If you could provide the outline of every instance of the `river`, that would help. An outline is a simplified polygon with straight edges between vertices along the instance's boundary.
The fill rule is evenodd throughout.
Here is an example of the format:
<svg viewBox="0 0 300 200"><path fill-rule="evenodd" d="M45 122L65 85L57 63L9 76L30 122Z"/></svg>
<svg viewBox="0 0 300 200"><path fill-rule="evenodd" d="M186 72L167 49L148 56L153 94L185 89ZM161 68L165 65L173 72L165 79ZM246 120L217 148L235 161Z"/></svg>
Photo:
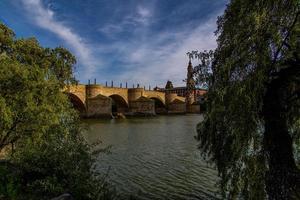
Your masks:
<svg viewBox="0 0 300 200"><path fill-rule="evenodd" d="M104 145L111 145L110 154L98 156L97 165L97 169L104 173L109 171L109 180L116 186L117 192L124 197L132 195L139 199L219 199L216 184L218 179L216 170L202 159L200 152L197 148L197 141L193 138L196 133L196 124L202 119L202 115L176 115L172 116L159 116L151 118L139 118L112 120L83 120L88 124L89 130L84 134L90 144L100 139Z"/></svg>

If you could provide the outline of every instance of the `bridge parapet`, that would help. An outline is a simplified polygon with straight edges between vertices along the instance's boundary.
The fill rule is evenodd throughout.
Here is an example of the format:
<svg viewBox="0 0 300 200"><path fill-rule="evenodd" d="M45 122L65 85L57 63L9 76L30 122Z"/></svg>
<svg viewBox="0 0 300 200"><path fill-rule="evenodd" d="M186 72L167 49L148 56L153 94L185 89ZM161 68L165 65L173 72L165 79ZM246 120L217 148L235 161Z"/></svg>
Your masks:
<svg viewBox="0 0 300 200"><path fill-rule="evenodd" d="M160 102L161 100L163 104L166 105L166 99L165 94L164 92L151 90L146 90L148 91L144 91L144 96L148 98L155 98L160 100Z"/></svg>
<svg viewBox="0 0 300 200"><path fill-rule="evenodd" d="M94 84L84 85L78 84L80 85L75 85L66 87L65 92L70 94L77 105L81 105L78 101L82 101L82 105L84 105L80 107L85 107L87 117L98 116L102 116L106 115L109 116L113 113L121 112L125 114L129 114L134 112L138 113L153 113L153 108L155 109L155 113L186 113L185 104L185 97L181 97L174 93L167 93L160 91L150 90L146 90L143 88L132 88L110 87ZM147 108L149 111L146 112Z"/></svg>

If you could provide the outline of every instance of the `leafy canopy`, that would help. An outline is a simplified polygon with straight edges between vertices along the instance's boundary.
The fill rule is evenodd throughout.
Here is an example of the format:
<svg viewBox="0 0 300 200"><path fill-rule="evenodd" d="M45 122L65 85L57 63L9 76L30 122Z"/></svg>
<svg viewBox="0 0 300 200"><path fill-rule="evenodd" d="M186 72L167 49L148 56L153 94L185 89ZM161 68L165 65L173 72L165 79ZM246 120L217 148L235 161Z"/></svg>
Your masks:
<svg viewBox="0 0 300 200"><path fill-rule="evenodd" d="M200 59L200 65L196 67L198 83L205 84L209 87L208 95L207 110L204 121L198 125L198 138L200 142L200 147L206 156L216 163L221 179L220 185L224 198L235 199L242 197L246 199L263 199L267 197L277 199L294 198L300 190L299 168L294 168L293 163L298 162L299 167L300 124L300 94L299 90L300 80L300 4L299 0L274 0L270 1L232 0L227 7L224 14L218 19L217 40L218 45L215 51L195 52L188 53L190 57ZM283 159L290 159L288 163ZM279 127L277 132L275 127ZM277 193L274 188L278 189Z"/></svg>
<svg viewBox="0 0 300 200"><path fill-rule="evenodd" d="M81 129L78 114L71 106L67 96L62 91L63 87L68 83L75 81L73 74L73 65L76 61L74 56L70 52L63 48L50 49L41 47L35 38L25 39L16 39L14 33L4 25L0 23L0 154L0 199L50 199L65 193L69 193L76 199L110 199L114 198L111 187L94 169L95 154L93 156L93 147L87 144L81 134Z"/></svg>

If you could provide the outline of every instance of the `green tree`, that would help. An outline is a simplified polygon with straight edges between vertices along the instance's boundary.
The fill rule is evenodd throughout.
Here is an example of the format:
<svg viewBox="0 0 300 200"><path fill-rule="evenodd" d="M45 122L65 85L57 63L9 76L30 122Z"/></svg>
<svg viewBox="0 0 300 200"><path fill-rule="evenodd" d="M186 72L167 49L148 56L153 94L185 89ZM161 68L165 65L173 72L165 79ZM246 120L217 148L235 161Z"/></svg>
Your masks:
<svg viewBox="0 0 300 200"><path fill-rule="evenodd" d="M50 68L52 72L53 71L56 77L60 82L61 86L65 86L67 84L72 84L77 83L77 82L73 75L73 71L74 71L73 67L76 62L76 58L66 49L62 47L56 47L58 48L50 49L46 49L46 53L48 61L51 64L47 67Z"/></svg>
<svg viewBox="0 0 300 200"><path fill-rule="evenodd" d="M13 40L15 36L14 32L3 24L1 22L0 25L0 55L4 54L9 53L13 50L12 49Z"/></svg>
<svg viewBox="0 0 300 200"><path fill-rule="evenodd" d="M0 55L1 57L5 56L9 57L13 60L17 61L22 64L33 65L39 66L39 68L47 70L47 73L54 74L60 83L60 86L63 87L71 83L77 83L75 78L73 74L74 68L74 64L76 64L76 58L66 49L62 47L58 47L53 49L49 48L45 48L41 47L39 43L35 38L21 39L16 39L14 32L3 24L0 23Z"/></svg>
<svg viewBox="0 0 300 200"><path fill-rule="evenodd" d="M207 112L203 121L198 126L198 138L200 142L200 147L206 156L216 163L221 179L220 185L224 198L235 199L242 197L246 199L300 199L299 149L300 141L300 31L300 0L259 0L255 1L245 0L232 0L227 7L224 14L218 19L217 40L218 45L215 51L207 52L193 52L188 55L200 59L200 65L196 67L198 82L205 81L209 89L208 93Z"/></svg>
<svg viewBox="0 0 300 200"><path fill-rule="evenodd" d="M43 132L53 125L60 123L61 114L65 112L68 108L64 102L67 100L65 96L60 90L59 82L53 77L49 77L45 80L45 71L36 66L32 66L21 64L8 58L0 59L0 110L1 114L0 131L1 131L0 138L0 150L10 144L16 143L19 139L27 137L33 137L37 133Z"/></svg>
<svg viewBox="0 0 300 200"><path fill-rule="evenodd" d="M61 47L53 49L41 47L35 38L23 39L16 39L14 32L4 25L0 23L0 92L1 90L0 103L1 121L0 150L8 144L12 144L21 137L33 133L50 126L54 123L58 123L59 111L65 112L66 108L65 102L66 98L64 94L60 90L69 83L76 83L75 79L73 75L73 66L76 62L75 57L67 50Z"/></svg>
<svg viewBox="0 0 300 200"><path fill-rule="evenodd" d="M69 193L76 199L114 199L114 194L106 181L94 169L95 149L99 152L107 150L96 148L87 144L82 135L78 114L72 107L67 96L62 91L64 86L73 79L73 66L76 58L64 48L46 49L40 46L36 39L16 39L13 32L5 26L0 23L0 126L0 199L50 199L65 193Z"/></svg>

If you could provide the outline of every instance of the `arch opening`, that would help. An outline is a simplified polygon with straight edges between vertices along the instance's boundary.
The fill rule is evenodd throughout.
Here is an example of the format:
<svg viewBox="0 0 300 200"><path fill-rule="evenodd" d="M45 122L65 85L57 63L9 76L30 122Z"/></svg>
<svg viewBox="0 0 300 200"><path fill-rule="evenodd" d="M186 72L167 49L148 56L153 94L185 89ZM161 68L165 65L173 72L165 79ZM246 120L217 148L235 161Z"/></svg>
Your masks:
<svg viewBox="0 0 300 200"><path fill-rule="evenodd" d="M84 104L79 97L74 94L70 93L67 93L69 99L74 109L78 111L80 114L80 116L84 116L86 113L86 109Z"/></svg>
<svg viewBox="0 0 300 200"><path fill-rule="evenodd" d="M167 113L166 107L162 101L158 98L154 97L149 98L153 100L154 100L155 104L155 113L158 114L163 114Z"/></svg>
<svg viewBox="0 0 300 200"><path fill-rule="evenodd" d="M112 96L108 96L112 99L112 103L111 110L113 115L116 115L118 113L124 113L128 112L128 105L124 98L122 96L118 95L110 95Z"/></svg>

